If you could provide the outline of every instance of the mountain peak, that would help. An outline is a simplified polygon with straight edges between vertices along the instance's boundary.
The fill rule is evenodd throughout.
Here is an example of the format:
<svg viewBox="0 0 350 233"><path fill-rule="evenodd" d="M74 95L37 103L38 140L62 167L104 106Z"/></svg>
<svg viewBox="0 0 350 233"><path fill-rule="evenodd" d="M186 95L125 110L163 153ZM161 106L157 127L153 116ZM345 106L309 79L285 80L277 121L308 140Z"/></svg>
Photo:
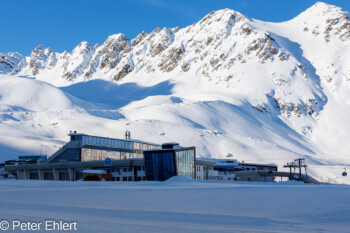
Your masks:
<svg viewBox="0 0 350 233"><path fill-rule="evenodd" d="M334 5L329 4L324 2L318 2L316 3L308 9L311 10L316 10L316 9L320 11L324 11L322 12L328 11L334 9L342 9L340 10L344 11L343 9Z"/></svg>
<svg viewBox="0 0 350 233"><path fill-rule="evenodd" d="M34 54L44 53L44 52L46 48L44 45L41 44L39 45L33 50L31 54L33 55Z"/></svg>
<svg viewBox="0 0 350 233"><path fill-rule="evenodd" d="M34 50L44 50L46 48L43 44L39 44Z"/></svg>
<svg viewBox="0 0 350 233"><path fill-rule="evenodd" d="M83 41L79 43L78 46L75 47L71 54L71 56L74 56L74 54L86 54L91 53L94 49L92 45L88 42L87 41Z"/></svg>
<svg viewBox="0 0 350 233"><path fill-rule="evenodd" d="M225 8L225 9L214 11L208 14L204 17L202 19L200 22L200 24L202 24L207 21L206 25L207 24L211 24L213 22L220 22L225 24L229 22L233 19L234 19L237 21L243 21L249 18L246 17L242 14L241 13L228 8Z"/></svg>
<svg viewBox="0 0 350 233"><path fill-rule="evenodd" d="M90 43L86 41L81 41L83 42L80 42L78 46L76 48L78 47L83 48L88 47L92 47Z"/></svg>
<svg viewBox="0 0 350 233"><path fill-rule="evenodd" d="M120 33L116 34L115 34L108 37L102 45L101 47L101 51L102 53L106 53L108 51L115 53L113 52L119 52L125 49L126 49L126 52L129 51L129 40L124 34Z"/></svg>
<svg viewBox="0 0 350 233"><path fill-rule="evenodd" d="M129 40L128 39L123 33L117 33L119 34L114 34L110 36L105 40L107 41L108 39L108 41L112 40L119 41Z"/></svg>
<svg viewBox="0 0 350 233"><path fill-rule="evenodd" d="M342 8L322 2L318 2L306 10L290 21L291 23L295 23L302 30L306 33L312 34L315 37L323 37L326 42L330 42L331 40L335 40L346 41L350 40L350 14Z"/></svg>
<svg viewBox="0 0 350 233"><path fill-rule="evenodd" d="M148 34L146 32L142 31L141 33L137 35L137 37L132 40L131 43L132 46L135 46L143 40Z"/></svg>
<svg viewBox="0 0 350 233"><path fill-rule="evenodd" d="M300 19L304 20L314 18L319 20L324 17L328 18L332 17L332 18L336 17L340 17L349 13L345 11L345 10L339 7L322 2L317 2L312 6L307 9L295 18L296 19Z"/></svg>

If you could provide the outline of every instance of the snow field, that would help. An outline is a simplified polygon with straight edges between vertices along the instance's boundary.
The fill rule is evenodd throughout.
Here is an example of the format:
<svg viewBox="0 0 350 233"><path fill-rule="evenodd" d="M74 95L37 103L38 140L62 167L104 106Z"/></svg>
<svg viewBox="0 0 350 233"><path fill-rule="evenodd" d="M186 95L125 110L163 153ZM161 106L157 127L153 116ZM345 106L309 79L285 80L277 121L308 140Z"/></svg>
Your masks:
<svg viewBox="0 0 350 233"><path fill-rule="evenodd" d="M3 218L9 220L16 219L30 221L42 221L49 219L71 221L77 221L78 232L210 232L348 232L350 224L349 186L339 185L306 185L295 182L279 183L252 183L200 182L179 178L174 178L170 182L60 182L24 180L0 180L0 212Z"/></svg>

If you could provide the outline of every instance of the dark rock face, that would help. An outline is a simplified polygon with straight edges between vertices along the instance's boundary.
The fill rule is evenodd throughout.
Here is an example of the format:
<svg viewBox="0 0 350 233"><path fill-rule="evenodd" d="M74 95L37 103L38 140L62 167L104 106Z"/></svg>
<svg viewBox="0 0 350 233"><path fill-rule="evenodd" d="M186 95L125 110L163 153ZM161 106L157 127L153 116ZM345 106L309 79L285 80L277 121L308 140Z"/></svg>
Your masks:
<svg viewBox="0 0 350 233"><path fill-rule="evenodd" d="M4 54L0 53L0 73L6 74L7 73L17 73L20 68L25 65L25 59L21 54L17 53L12 53Z"/></svg>
<svg viewBox="0 0 350 233"><path fill-rule="evenodd" d="M133 70L132 69L130 65L128 64L127 64L123 66L121 70L122 71L120 71L114 76L114 80L117 81L123 78L129 73Z"/></svg>

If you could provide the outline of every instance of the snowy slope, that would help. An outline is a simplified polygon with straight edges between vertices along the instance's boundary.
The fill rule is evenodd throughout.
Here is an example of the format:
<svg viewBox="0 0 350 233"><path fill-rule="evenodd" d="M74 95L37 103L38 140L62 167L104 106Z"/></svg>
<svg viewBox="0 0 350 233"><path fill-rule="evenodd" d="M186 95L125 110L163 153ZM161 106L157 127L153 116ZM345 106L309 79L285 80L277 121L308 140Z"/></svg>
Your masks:
<svg viewBox="0 0 350 233"><path fill-rule="evenodd" d="M350 123L348 119L350 64L349 58L350 32L349 13L337 7L322 3L318 3L290 21L279 23L269 23L249 18L235 11L228 9L212 12L199 21L185 28L157 28L149 34L142 32L132 41L122 34L111 35L102 45L91 46L88 42L82 42L71 52L57 53L41 45L36 48L28 58L14 53L0 55L0 72L13 76L0 76L1 130L4 158L10 157L19 151L13 138L23 141L23 150L39 151L41 142L46 152L52 152L67 139L64 135L72 130L103 136L123 137L126 122L131 122L132 137L155 142L178 141L186 146L196 145L199 157L222 157L228 153L234 154L236 158L248 162L275 162L280 166L296 158L305 157L310 165L310 172L318 177L330 178L335 182L350 182L339 176L343 166L349 166L350 160L347 155Z"/></svg>
<svg viewBox="0 0 350 233"><path fill-rule="evenodd" d="M344 161L347 165L350 161L348 154L350 148L348 143L349 139L350 126L349 115L349 103L350 59L350 14L342 9L335 6L322 3L318 3L313 6L293 19L289 21L281 23L268 23L256 20L252 24L256 27L266 30L270 33L276 35L290 43L297 45L296 49L302 51L302 55L311 65L319 79L323 91L327 98L327 103L323 110L313 123L311 129L312 131L308 137L317 147L317 152L318 156L330 160ZM294 124L290 119L290 124Z"/></svg>
<svg viewBox="0 0 350 233"><path fill-rule="evenodd" d="M99 122L99 118L93 116L104 110L104 108L76 98L45 82L29 79L0 75L0 130L1 140L0 144L1 160L12 159L17 157L19 153L40 153L40 151L50 154L57 150L66 140L67 132L75 126L84 125L90 124L90 128L95 127L91 122L95 122L96 128L100 129Z"/></svg>

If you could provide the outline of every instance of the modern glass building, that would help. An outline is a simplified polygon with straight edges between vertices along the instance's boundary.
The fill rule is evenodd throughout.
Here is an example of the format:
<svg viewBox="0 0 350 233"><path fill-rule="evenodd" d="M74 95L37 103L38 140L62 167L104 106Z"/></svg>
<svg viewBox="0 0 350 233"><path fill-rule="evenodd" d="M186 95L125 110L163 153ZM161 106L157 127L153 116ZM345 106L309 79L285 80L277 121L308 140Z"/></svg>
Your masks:
<svg viewBox="0 0 350 233"><path fill-rule="evenodd" d="M177 143L167 143L162 145L162 148L158 149L145 150L144 155L146 171L147 180L152 180L163 181L168 179L174 176L183 175L188 176L195 179L196 175L195 162L196 158L195 147L188 147L186 148L182 147Z"/></svg>
<svg viewBox="0 0 350 233"><path fill-rule="evenodd" d="M6 166L6 171L19 179L61 180L81 180L102 179L100 174L104 174L104 179L114 181L130 181L153 180L163 181L177 175L183 175L188 176L194 179L196 177L195 160L196 158L195 147L181 148L178 143L168 143L161 145L137 140L127 139L118 139L93 136L74 132L69 135L71 140L41 164L35 161L35 163L17 164L11 164L11 166Z"/></svg>
<svg viewBox="0 0 350 233"><path fill-rule="evenodd" d="M131 140L108 138L104 137L92 136L84 134L76 133L69 134L70 138L70 142L65 145L53 155L48 158L47 162L53 163L60 162L88 161L106 160L104 159L109 158L116 160L143 158L143 151L151 149L161 148L161 146L156 144L151 143L137 140Z"/></svg>

